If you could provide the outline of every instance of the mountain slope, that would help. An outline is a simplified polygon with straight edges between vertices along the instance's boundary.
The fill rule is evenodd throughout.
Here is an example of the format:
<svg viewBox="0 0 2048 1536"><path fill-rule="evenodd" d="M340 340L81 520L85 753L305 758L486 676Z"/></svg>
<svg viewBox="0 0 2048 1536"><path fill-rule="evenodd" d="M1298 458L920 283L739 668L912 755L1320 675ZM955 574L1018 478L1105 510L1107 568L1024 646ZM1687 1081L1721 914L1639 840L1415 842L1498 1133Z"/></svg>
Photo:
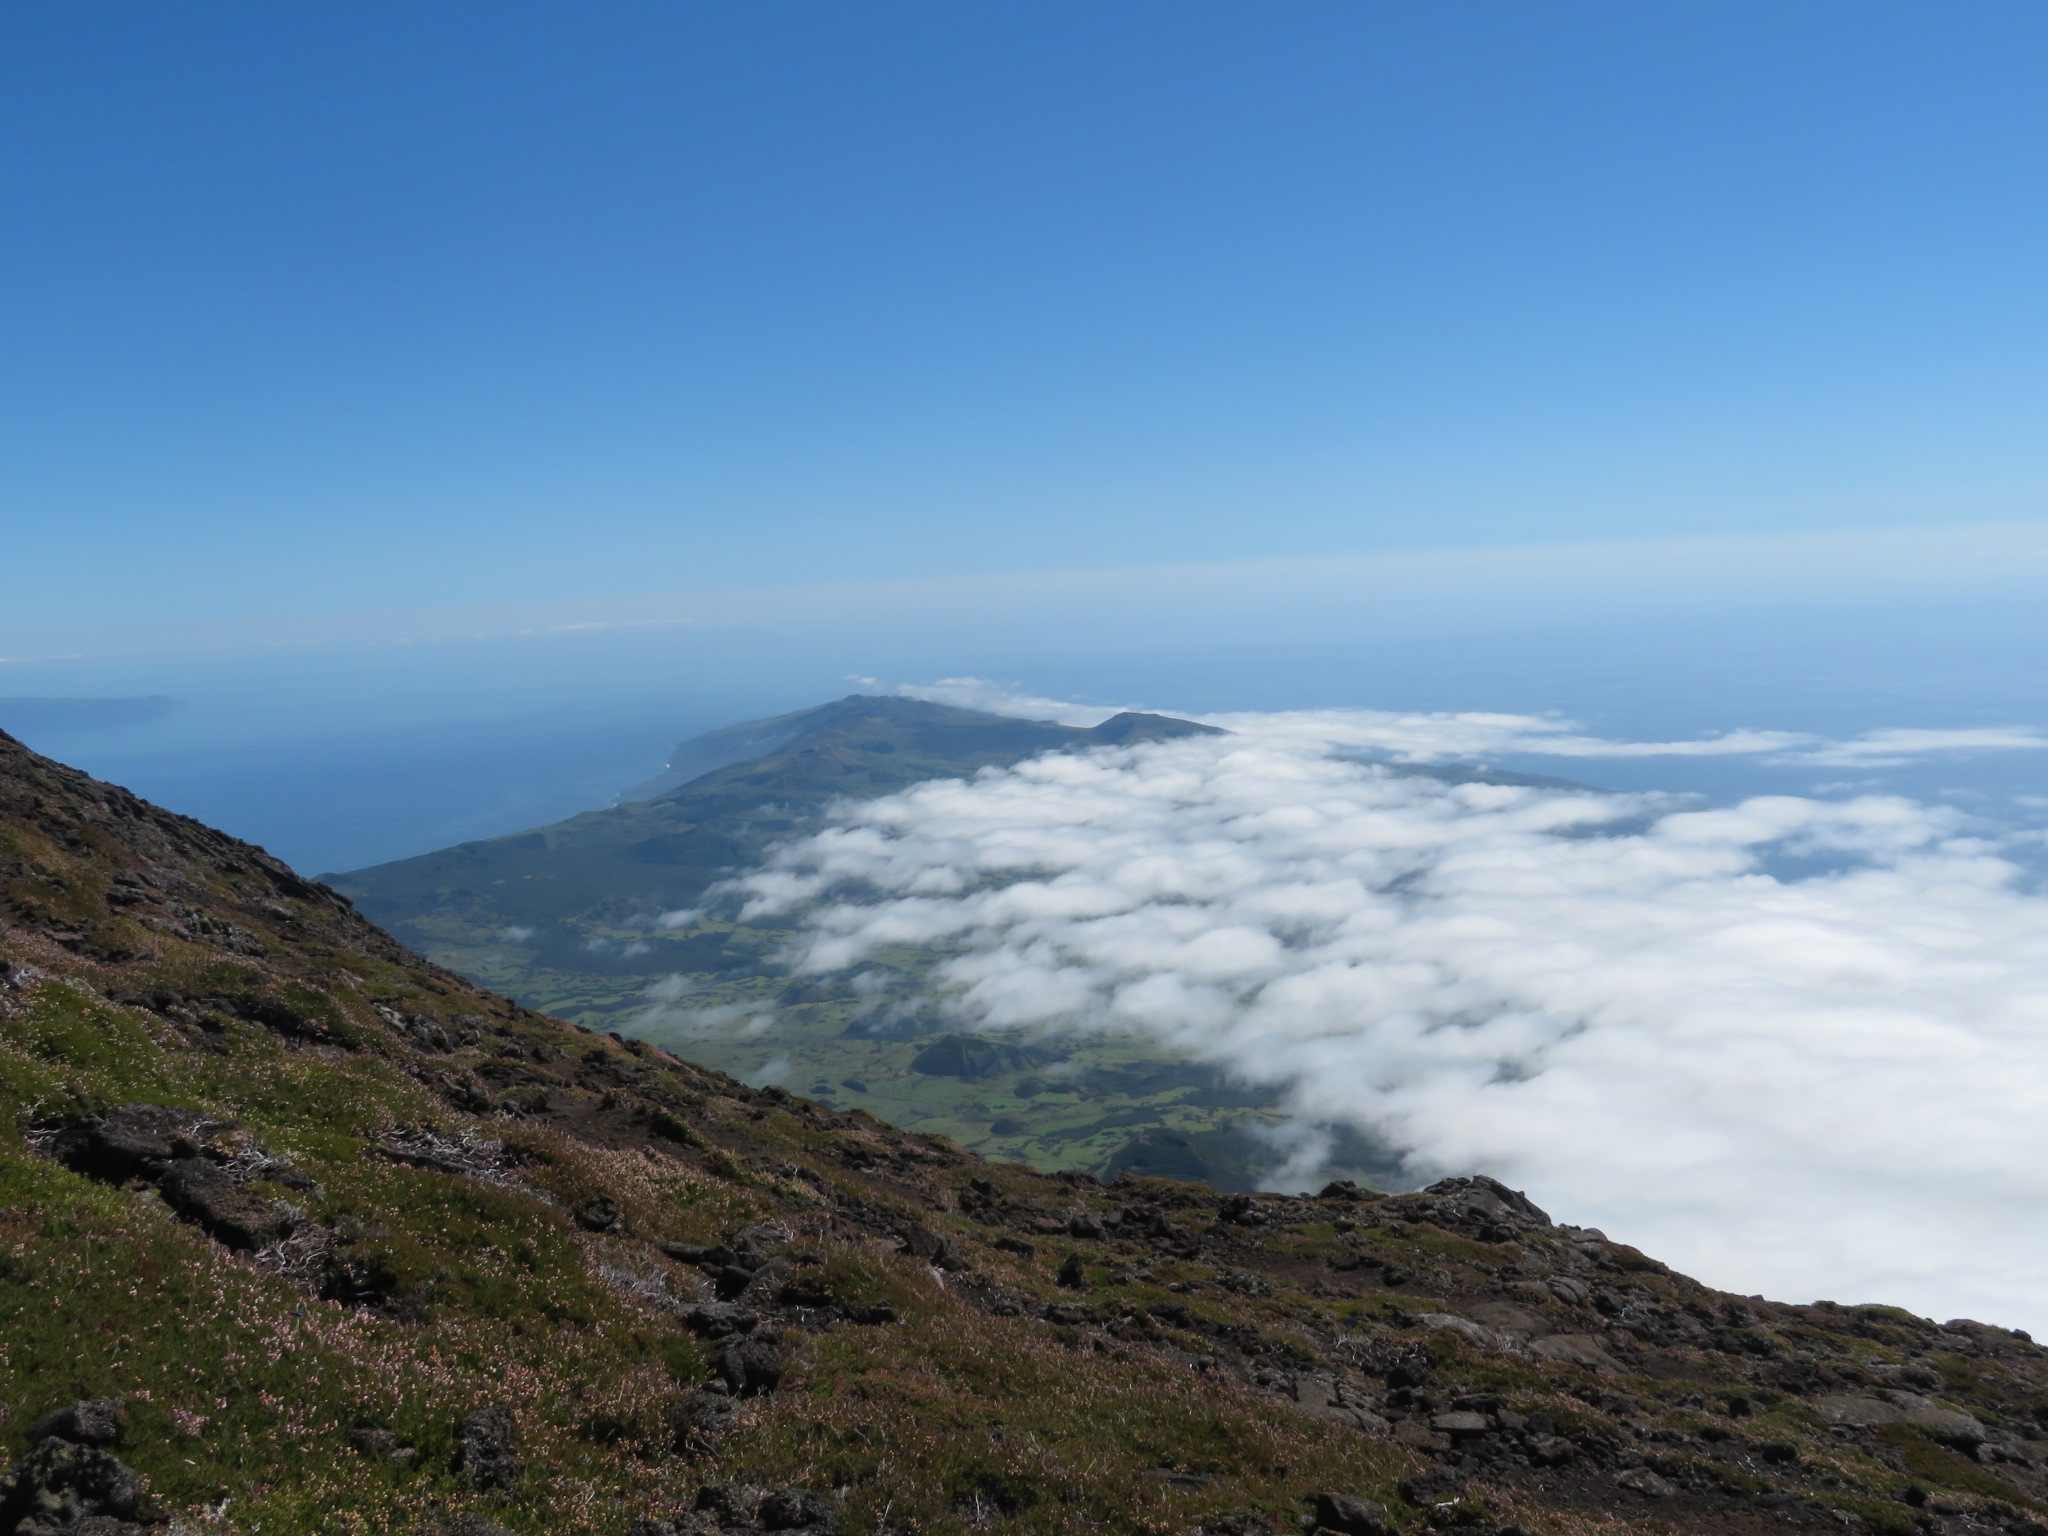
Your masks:
<svg viewBox="0 0 2048 1536"><path fill-rule="evenodd" d="M1598 1233L1555 1226L1518 1194L1481 1179L1391 1198L1336 1186L1316 1198L1253 1197L1160 1180L1044 1177L522 1010L426 962L261 852L0 740L0 1081L15 1112L0 1138L0 1437L15 1463L0 1491L0 1532L490 1532L749 1536L755 1532L1273 1532L1314 1524L1352 1536L1452 1527L1565 1533L1859 1529L2038 1536L2048 1499L2038 1424L2048 1419L2048 1356L2022 1335L1875 1306L1789 1306L1709 1291Z"/></svg>

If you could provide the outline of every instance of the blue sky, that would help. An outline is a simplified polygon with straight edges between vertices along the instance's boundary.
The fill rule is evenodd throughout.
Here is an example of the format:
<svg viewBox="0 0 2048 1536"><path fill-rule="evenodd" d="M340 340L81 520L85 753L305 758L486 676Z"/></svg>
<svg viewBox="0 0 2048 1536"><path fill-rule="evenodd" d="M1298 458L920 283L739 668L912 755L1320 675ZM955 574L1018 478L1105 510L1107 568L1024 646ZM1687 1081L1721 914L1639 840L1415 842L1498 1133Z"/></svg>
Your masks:
<svg viewBox="0 0 2048 1536"><path fill-rule="evenodd" d="M802 3L100 3L0 8L0 545L13 575L0 608L0 728L317 868L338 868L566 815L650 774L679 735L832 697L856 674L904 684L972 673L1039 692L1195 710L1335 705L1564 711L1612 734L2048 724L2041 589L2048 580L2048 97L2038 88L2048 11L2007 3L1277 3ZM11 699L164 695L178 707L74 729ZM1980 791L2031 792L2032 759L2008 755Z"/></svg>
<svg viewBox="0 0 2048 1536"><path fill-rule="evenodd" d="M876 580L1521 544L2036 518L2048 478L2044 301L2048 14L2031 4L1746 3L793 3L82 4L0 14L0 186L4 188L0 489L15 583L2 628L207 622Z"/></svg>

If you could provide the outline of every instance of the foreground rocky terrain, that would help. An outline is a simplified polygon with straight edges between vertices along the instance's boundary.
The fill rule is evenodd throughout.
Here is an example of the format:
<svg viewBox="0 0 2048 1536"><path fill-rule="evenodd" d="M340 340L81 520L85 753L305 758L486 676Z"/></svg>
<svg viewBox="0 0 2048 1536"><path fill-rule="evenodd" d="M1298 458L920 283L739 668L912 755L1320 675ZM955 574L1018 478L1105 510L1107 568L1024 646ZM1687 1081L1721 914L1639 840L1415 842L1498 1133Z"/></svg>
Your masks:
<svg viewBox="0 0 2048 1536"><path fill-rule="evenodd" d="M1710 1291L1601 1233L1555 1225L1517 1193L1480 1178L1390 1196L1340 1183L1311 1198L1233 1193L1159 1179L1043 1175L772 1089L757 1090L648 1046L529 1012L423 960L263 853L0 740L0 1075L12 1112L0 1144L0 1422L7 1455L0 1533L248 1532L675 1533L820 1532L1390 1532L1845 1531L2048 1534L2048 1356L2021 1333L1875 1306L1791 1305Z"/></svg>

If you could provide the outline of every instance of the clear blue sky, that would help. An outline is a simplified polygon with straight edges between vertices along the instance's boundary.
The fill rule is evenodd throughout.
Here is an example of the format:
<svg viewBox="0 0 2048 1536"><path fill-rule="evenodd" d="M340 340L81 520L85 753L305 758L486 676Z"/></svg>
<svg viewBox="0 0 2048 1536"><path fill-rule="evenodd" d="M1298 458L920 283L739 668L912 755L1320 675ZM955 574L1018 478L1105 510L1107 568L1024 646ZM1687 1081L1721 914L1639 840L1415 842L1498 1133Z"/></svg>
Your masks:
<svg viewBox="0 0 2048 1536"><path fill-rule="evenodd" d="M1282 0L588 2L69 1L0 10L0 515L11 573L4 628L215 618L1387 549L2034 517L2048 485L2047 7L2026 3Z"/></svg>

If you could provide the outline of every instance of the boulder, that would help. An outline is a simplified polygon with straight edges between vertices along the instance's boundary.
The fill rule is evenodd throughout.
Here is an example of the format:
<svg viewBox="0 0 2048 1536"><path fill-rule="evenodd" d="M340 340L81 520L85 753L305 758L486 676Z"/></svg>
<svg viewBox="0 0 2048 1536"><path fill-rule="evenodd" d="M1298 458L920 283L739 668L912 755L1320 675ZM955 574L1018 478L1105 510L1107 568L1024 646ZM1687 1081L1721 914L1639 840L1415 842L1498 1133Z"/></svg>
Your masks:
<svg viewBox="0 0 2048 1536"><path fill-rule="evenodd" d="M1315 1525L1348 1536L1392 1536L1394 1527L1386 1508L1378 1503L1335 1492L1320 1492L1311 1496Z"/></svg>
<svg viewBox="0 0 2048 1536"><path fill-rule="evenodd" d="M1650 1498L1664 1498L1676 1494L1679 1490L1675 1484L1646 1467L1634 1467L1616 1474L1615 1482L1620 1486Z"/></svg>
<svg viewBox="0 0 2048 1536"><path fill-rule="evenodd" d="M120 1399L104 1398L77 1402L46 1412L31 1423L25 1436L30 1446L54 1438L84 1445L103 1447L120 1443L126 1428L125 1412Z"/></svg>
<svg viewBox="0 0 2048 1536"><path fill-rule="evenodd" d="M1909 1411L1904 1421L1937 1441L1962 1450L1973 1450L1982 1445L1991 1437L1990 1429L1971 1415L1957 1411L1932 1407Z"/></svg>
<svg viewBox="0 0 2048 1536"><path fill-rule="evenodd" d="M692 1331L708 1339L717 1340L754 1330L760 1321L759 1313L731 1302L713 1302L690 1305L682 1309L681 1315Z"/></svg>
<svg viewBox="0 0 2048 1536"><path fill-rule="evenodd" d="M484 1489L508 1489L516 1483L523 1469L516 1447L515 1423L510 1408L503 1404L491 1404L465 1415L458 1425L456 1466L473 1486Z"/></svg>
<svg viewBox="0 0 2048 1536"><path fill-rule="evenodd" d="M721 1526L751 1526L755 1524L756 1514L765 1495L763 1489L734 1480L720 1480L705 1484L699 1491L696 1500L696 1510L715 1519Z"/></svg>
<svg viewBox="0 0 2048 1536"><path fill-rule="evenodd" d="M1619 1366L1594 1337L1584 1335L1560 1334L1537 1339L1528 1346L1532 1353L1555 1362L1582 1366L1600 1371L1617 1371Z"/></svg>
<svg viewBox="0 0 2048 1536"><path fill-rule="evenodd" d="M738 1254L763 1256L770 1252L789 1246L795 1239L795 1233L783 1222L771 1219L751 1224L734 1235L731 1246Z"/></svg>
<svg viewBox="0 0 2048 1536"><path fill-rule="evenodd" d="M682 1454L700 1454L711 1449L734 1425L738 1410L733 1398L726 1391L700 1388L675 1400L664 1413L672 1437L674 1449Z"/></svg>
<svg viewBox="0 0 2048 1536"><path fill-rule="evenodd" d="M1811 1400L1811 1407L1824 1423L1832 1426L1865 1427L1900 1422L1904 1417L1903 1411L1894 1405L1876 1398L1856 1395L1828 1395Z"/></svg>
<svg viewBox="0 0 2048 1536"><path fill-rule="evenodd" d="M287 1236L295 1223L292 1211L281 1203L252 1194L223 1169L204 1158L185 1158L174 1162L158 1184L165 1200L178 1214L200 1226L229 1247L245 1250L262 1248Z"/></svg>
<svg viewBox="0 0 2048 1536"><path fill-rule="evenodd" d="M1463 1481L1452 1471L1440 1467L1403 1479L1397 1486L1398 1495L1408 1504L1425 1509L1437 1507L1456 1502L1462 1496L1464 1489Z"/></svg>
<svg viewBox="0 0 2048 1536"><path fill-rule="evenodd" d="M782 1374L782 1341L779 1335L769 1330L759 1329L728 1346L719 1357L718 1370L731 1394L736 1397L749 1397L771 1392L780 1385Z"/></svg>
<svg viewBox="0 0 2048 1536"><path fill-rule="evenodd" d="M74 1531L86 1520L97 1517L123 1521L134 1514L144 1492L141 1475L101 1448L52 1437L40 1442L16 1465L0 1499L0 1528L15 1536L56 1536Z"/></svg>
<svg viewBox="0 0 2048 1536"><path fill-rule="evenodd" d="M799 1488L784 1488L770 1491L760 1502L755 1516L764 1531L809 1531L825 1536L836 1528L838 1513L837 1501L827 1494Z"/></svg>
<svg viewBox="0 0 2048 1536"><path fill-rule="evenodd" d="M1463 1317L1446 1313L1429 1313L1420 1315L1418 1321L1427 1326L1456 1332L1480 1348L1491 1350L1505 1350L1511 1347L1511 1341L1493 1329Z"/></svg>
<svg viewBox="0 0 2048 1536"><path fill-rule="evenodd" d="M152 1104L126 1104L69 1127L56 1137L52 1148L58 1159L78 1172L112 1182L160 1175L180 1149L179 1142L188 1140L202 1118L187 1110Z"/></svg>
<svg viewBox="0 0 2048 1536"><path fill-rule="evenodd" d="M721 1529L715 1520L704 1514L691 1512L664 1519L649 1517L638 1518L627 1529L626 1536L717 1536Z"/></svg>

